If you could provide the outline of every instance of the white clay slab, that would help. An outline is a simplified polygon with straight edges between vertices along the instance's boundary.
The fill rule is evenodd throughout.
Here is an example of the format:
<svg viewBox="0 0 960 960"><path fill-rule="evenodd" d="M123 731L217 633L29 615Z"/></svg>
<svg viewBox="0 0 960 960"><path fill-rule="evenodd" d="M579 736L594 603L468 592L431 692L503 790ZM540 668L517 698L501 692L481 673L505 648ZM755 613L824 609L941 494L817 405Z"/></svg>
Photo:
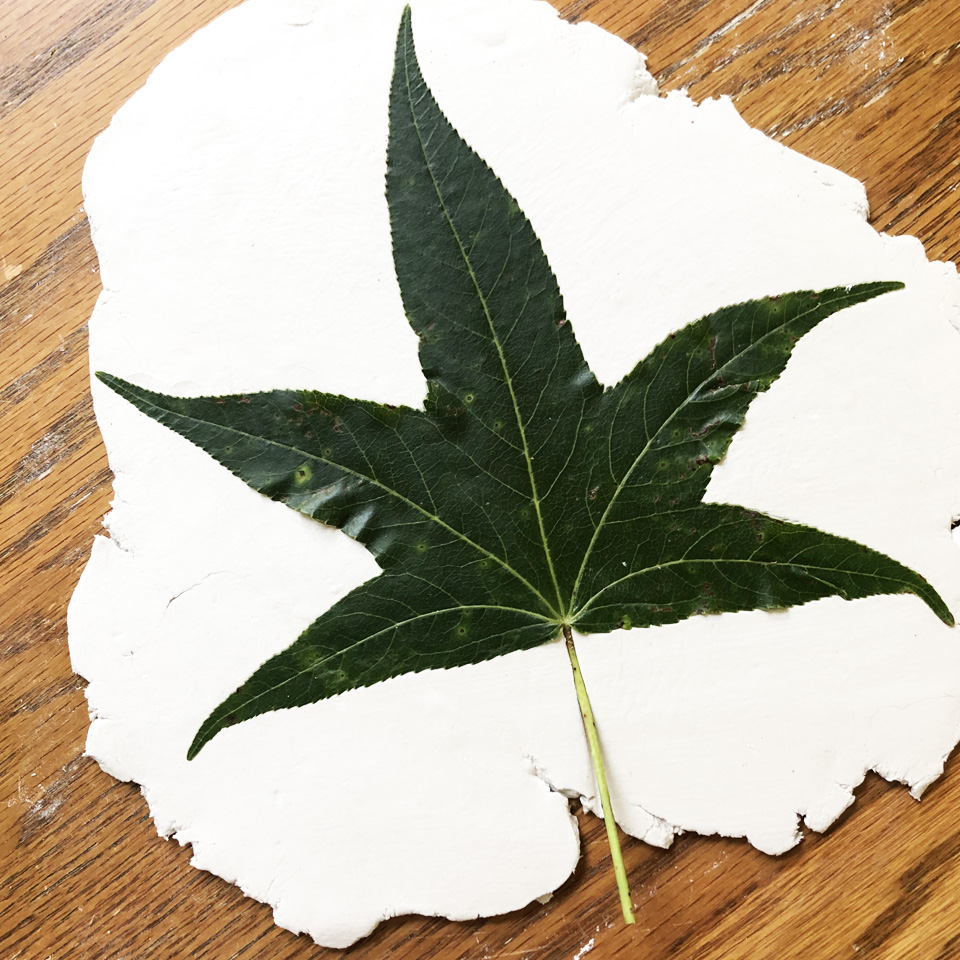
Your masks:
<svg viewBox="0 0 960 960"><path fill-rule="evenodd" d="M567 796L598 808L566 652L557 643L469 668L406 676L307 707L265 715L222 732L189 764L184 754L201 720L267 657L283 649L332 602L378 571L360 545L256 494L195 448L94 382L95 408L116 477L114 503L68 612L74 668L89 681L89 753L112 775L141 784L160 833L193 845L194 862L274 906L277 923L331 946L346 946L391 915L415 912L463 919L515 909L558 887L574 869L580 850ZM775 292L896 279L908 288L832 317L800 342L782 379L756 401L706 494L859 540L920 571L960 614L960 555L949 530L960 509L960 288L952 265L927 262L919 241L882 237L868 226L862 186L749 130L726 99L696 106L680 94L660 98L638 52L592 25L569 26L536 0L415 0L413 18L420 63L441 107L519 201L543 243L586 358L603 383L614 383L669 332L719 306ZM171 54L93 146L83 184L104 287L90 326L91 366L167 393L204 394L302 386L417 407L425 389L393 270L384 182L388 91L402 0L249 0ZM628 832L664 847L681 831L741 836L771 855L791 848L805 825L823 831L852 801L852 790L871 768L921 794L960 736L960 638L914 596L845 601L835 597L780 613L741 613L577 641L600 729L619 820Z"/></svg>

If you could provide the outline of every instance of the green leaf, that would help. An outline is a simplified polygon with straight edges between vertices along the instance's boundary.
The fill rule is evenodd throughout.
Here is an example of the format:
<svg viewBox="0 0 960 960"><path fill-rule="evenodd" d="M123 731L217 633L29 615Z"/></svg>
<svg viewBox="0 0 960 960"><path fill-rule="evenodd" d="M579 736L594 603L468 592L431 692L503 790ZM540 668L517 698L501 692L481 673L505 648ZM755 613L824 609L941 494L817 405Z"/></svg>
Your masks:
<svg viewBox="0 0 960 960"><path fill-rule="evenodd" d="M104 373L99 378L144 412L196 444L259 492L349 534L371 552L384 572L345 596L212 712L190 745L190 758L222 728L269 711L309 703L411 671L475 663L555 639L565 625L590 633L674 622L696 614L786 607L833 595L851 599L886 593L915 593L948 625L954 620L935 590L919 574L860 544L739 507L701 503L711 471L722 458L754 397L779 378L798 339L837 311L903 286L890 282L791 293L723 308L669 336L613 389L603 390L582 357L555 279L532 226L502 184L444 117L419 71L408 10L401 21L391 93L387 188L396 269L407 317L418 336L427 393L423 411L304 390L281 390L247 396L180 398L153 393Z"/></svg>
<svg viewBox="0 0 960 960"><path fill-rule="evenodd" d="M780 377L798 340L840 310L903 287L895 281L789 293L722 308L670 335L613 388L604 390L585 363L539 240L510 193L444 117L420 73L408 7L401 19L390 98L386 186L396 270L406 315L416 334L427 391L422 411L307 390L285 390L225 397L178 398L148 391L106 373L96 376L145 413L196 444L256 490L354 538L369 550L383 571L322 614L289 648L270 659L206 718L188 750L190 759L223 728L270 711L309 703L408 672L470 664L565 637L608 830L625 920L633 916L593 715L574 647L572 629L592 633L675 622L697 614L787 607L834 595L847 599L912 592L949 626L955 621L942 599L920 575L865 545L738 506L702 502L712 469L723 457L751 402Z"/></svg>
<svg viewBox="0 0 960 960"><path fill-rule="evenodd" d="M614 388L604 390L585 363L539 240L514 199L441 113L415 59L409 9L401 20L391 92L387 184L395 264L407 318L416 332L427 391L423 411L305 390L282 390L245 396L178 398L157 394L101 372L100 379L144 412L202 448L256 490L357 539L384 570L323 613L290 647L264 664L207 718L190 747L190 757L226 726L272 710L306 704L408 672L474 663L553 640L568 626L588 633L669 623L697 614L789 607L834 594L849 599L889 593L917 594L948 625L954 620L941 598L920 575L864 545L739 507L701 503L712 468L720 461L754 397L779 378L797 341L827 316L903 286L895 281L783 294L718 310L671 335Z"/></svg>

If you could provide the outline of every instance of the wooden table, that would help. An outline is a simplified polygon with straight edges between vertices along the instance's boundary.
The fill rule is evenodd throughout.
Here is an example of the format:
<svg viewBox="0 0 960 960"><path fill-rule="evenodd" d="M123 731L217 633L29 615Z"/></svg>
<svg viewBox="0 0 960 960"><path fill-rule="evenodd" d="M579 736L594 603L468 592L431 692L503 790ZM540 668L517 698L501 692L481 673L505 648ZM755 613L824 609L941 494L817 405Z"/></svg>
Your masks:
<svg viewBox="0 0 960 960"><path fill-rule="evenodd" d="M189 868L189 850L158 840L137 786L115 782L82 754L88 719L81 681L70 670L64 612L111 498L111 476L89 402L86 323L99 291L98 269L79 190L82 165L92 140L166 52L229 6L230 0L7 0L0 9L0 384L0 710L0 866L6 895L0 903L0 960L142 960L257 958L315 960L339 955L273 926L270 911L223 881ZM635 929L621 926L601 822L581 816L585 852L575 875L549 903L473 924L409 918L390 921L346 953L352 958L469 958L640 957L656 960L879 957L942 960L960 956L960 770L953 762L921 803L873 776L858 792L858 804L825 836L812 836L785 857L769 858L739 841L686 837L665 853L628 840L625 855L638 907ZM641 48L665 90L687 86L695 99L729 93L751 125L866 182L877 228L921 237L931 258L954 259L960 250L960 7L947 0L556 0L566 18L596 22Z"/></svg>

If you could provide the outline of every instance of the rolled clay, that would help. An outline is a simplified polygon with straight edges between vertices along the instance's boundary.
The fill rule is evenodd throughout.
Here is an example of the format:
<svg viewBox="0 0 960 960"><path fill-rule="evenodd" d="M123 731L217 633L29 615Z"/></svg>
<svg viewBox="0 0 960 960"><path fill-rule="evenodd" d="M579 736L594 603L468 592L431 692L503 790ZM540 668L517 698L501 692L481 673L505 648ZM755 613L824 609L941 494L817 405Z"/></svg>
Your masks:
<svg viewBox="0 0 960 960"><path fill-rule="evenodd" d="M190 763L185 752L200 722L228 694L337 599L378 571L359 544L255 493L198 450L93 382L96 412L115 475L115 500L69 609L71 657L89 684L89 752L111 775L140 783L160 834L193 846L193 862L273 905L277 923L331 946L347 946L385 918L410 912L464 919L516 909L560 886L580 854L569 797L596 811L595 789L565 650L555 643L472 667L406 676L306 707L267 714L222 732ZM547 4L530 0L416 0L413 13L420 64L442 108L516 198L542 240L588 363L612 385L669 332L718 307L767 294L877 280L902 280L907 288L831 317L799 343L781 381L755 401L705 499L737 503L858 540L921 572L960 614L960 556L949 529L960 508L959 288L953 265L928 262L918 240L880 236L867 223L863 186L748 129L727 98L696 105L683 95L660 97L639 53L596 27L563 23ZM90 325L91 365L163 392L191 395L303 387L419 407L425 388L394 275L384 185L388 93L401 0L248 0L172 52L94 144L83 183L104 288ZM789 610L696 618L671 626L578 639L620 823L628 833L664 847L681 831L740 837L774 855L797 843L801 825L824 831L848 805L869 768L922 793L960 736L960 639L912 595L845 601L836 597Z"/></svg>

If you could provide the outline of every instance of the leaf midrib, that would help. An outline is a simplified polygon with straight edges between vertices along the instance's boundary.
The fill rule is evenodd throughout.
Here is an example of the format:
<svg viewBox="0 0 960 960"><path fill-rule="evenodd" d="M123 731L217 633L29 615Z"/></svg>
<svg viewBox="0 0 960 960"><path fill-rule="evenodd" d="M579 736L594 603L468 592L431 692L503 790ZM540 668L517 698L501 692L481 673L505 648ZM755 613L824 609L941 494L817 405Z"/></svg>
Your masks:
<svg viewBox="0 0 960 960"><path fill-rule="evenodd" d="M442 211L463 259L486 318L492 340L496 348L521 438L524 458L531 487L531 498L537 519L543 549L561 613L556 619L559 623L567 617L567 610L559 585L544 525L539 497L524 423L518 405L512 381L490 311L469 257L450 214L441 190L428 157L413 101L409 69L410 61L408 35L404 33L404 73L408 103L411 117L425 165ZM536 591L541 600L551 609L542 595Z"/></svg>

